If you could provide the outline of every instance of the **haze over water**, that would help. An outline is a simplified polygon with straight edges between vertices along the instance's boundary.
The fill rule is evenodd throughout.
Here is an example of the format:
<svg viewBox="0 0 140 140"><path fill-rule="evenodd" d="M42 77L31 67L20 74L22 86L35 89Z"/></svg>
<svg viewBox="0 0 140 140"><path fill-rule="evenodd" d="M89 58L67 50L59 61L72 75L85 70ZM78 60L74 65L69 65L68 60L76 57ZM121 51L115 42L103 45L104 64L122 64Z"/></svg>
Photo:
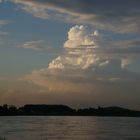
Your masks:
<svg viewBox="0 0 140 140"><path fill-rule="evenodd" d="M0 136L1 138L5 137L6 139L7 140L140 140L140 118L122 117L68 117L70 116L62 117L63 116L56 117L50 116L44 117L46 116L39 116L17 117L13 116L15 117L0 117Z"/></svg>

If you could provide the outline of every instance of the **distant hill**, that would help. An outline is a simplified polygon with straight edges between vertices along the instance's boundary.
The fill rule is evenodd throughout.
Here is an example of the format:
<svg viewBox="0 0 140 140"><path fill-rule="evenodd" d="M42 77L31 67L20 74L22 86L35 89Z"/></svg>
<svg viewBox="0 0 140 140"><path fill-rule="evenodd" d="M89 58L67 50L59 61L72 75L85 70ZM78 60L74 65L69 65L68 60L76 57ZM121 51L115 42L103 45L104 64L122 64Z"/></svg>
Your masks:
<svg viewBox="0 0 140 140"><path fill-rule="evenodd" d="M84 109L80 109L77 111L79 115L88 116L131 116L133 117L140 116L140 111L137 111L124 108L120 107L98 107L98 109L92 108Z"/></svg>
<svg viewBox="0 0 140 140"><path fill-rule="evenodd" d="M76 110L71 108L65 105L43 105L35 104L37 105L29 104L18 108L14 106L10 106L6 105L0 106L0 116L35 116L123 116L136 117L140 117L140 111L137 111L124 108L120 107L107 107L89 108L80 109Z"/></svg>
<svg viewBox="0 0 140 140"><path fill-rule="evenodd" d="M17 110L19 110L19 113L25 115L23 114L32 115L71 115L75 114L76 111L75 110L70 108L70 107L63 105L26 105L23 107L21 107Z"/></svg>

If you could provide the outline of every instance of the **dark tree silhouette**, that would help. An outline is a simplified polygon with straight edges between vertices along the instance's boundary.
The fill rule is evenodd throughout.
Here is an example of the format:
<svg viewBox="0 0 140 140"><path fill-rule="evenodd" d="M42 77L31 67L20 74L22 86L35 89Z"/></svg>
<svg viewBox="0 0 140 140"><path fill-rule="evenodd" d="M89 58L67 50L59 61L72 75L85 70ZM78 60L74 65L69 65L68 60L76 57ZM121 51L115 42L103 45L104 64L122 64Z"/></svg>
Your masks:
<svg viewBox="0 0 140 140"><path fill-rule="evenodd" d="M22 107L16 108L16 107L12 105L8 105L6 104L2 106L0 106L0 116L6 116L27 115L25 116L34 115L40 115L51 116L49 115L56 116L125 116L136 117L140 117L140 111L131 110L119 107L100 107L100 105L97 109L95 108L90 108L80 109L76 110L64 105L29 105L25 105Z"/></svg>

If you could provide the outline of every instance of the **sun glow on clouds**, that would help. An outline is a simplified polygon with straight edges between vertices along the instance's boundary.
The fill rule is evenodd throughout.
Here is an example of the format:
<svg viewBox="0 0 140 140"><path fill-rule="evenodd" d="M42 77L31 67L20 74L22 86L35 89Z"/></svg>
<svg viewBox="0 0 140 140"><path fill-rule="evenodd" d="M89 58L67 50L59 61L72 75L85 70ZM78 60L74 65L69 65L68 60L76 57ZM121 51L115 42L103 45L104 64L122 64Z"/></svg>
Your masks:
<svg viewBox="0 0 140 140"><path fill-rule="evenodd" d="M33 100L39 101L40 96L40 103L46 102L46 99L57 104L59 100L61 104L69 102L73 103L74 99L76 104L86 104L96 102L96 105L105 103L109 106L108 101L114 103L135 104L139 107L140 93L140 67L139 63L140 57L140 0L86 0L36 0L0 0L1 10L2 16L0 20L0 31L1 59L2 68L1 73L2 77L0 79L2 88L9 89L6 91L0 91L3 97L0 101L4 102L4 98L15 101L14 96L18 100L19 98L25 102L28 97ZM59 47L59 43L64 39L64 30L72 24L81 24L71 27L68 33L67 38L62 47ZM47 65L39 69L35 68L31 73L24 75L24 73L33 68L41 66L46 61ZM21 73L25 76L21 76L17 81L17 74ZM15 75L15 83L9 74ZM27 55L26 59L21 60L26 63L20 63L20 59L25 57ZM7 80L3 75L5 76L7 72L10 77ZM27 62L28 57L36 58ZM18 12L16 17L10 16L13 13L14 14ZM49 42L53 40L54 48ZM14 48L10 56L7 54ZM20 37L19 35L19 30L23 33ZM19 97L20 92L24 97ZM33 22L36 22L34 26L31 26ZM57 38L57 35L60 31L59 38ZM39 31L37 35L33 32ZM27 33L30 33L26 36L23 36ZM47 60L43 60L45 56ZM51 59L49 63L47 59ZM15 59L14 63L10 63ZM12 70L16 70L14 74ZM23 17L18 17L23 14ZM31 27L31 30L26 30ZM27 22L24 24L25 19ZM56 34L53 35L54 31Z"/></svg>
<svg viewBox="0 0 140 140"><path fill-rule="evenodd" d="M91 52L91 49L97 48L96 41L94 38L98 34L94 35L94 32L88 30L88 28L84 26L73 26L68 33L68 39L64 44L64 48L66 49L66 53L64 55L60 56L59 56L50 63L48 68L51 69L86 69L98 61L99 59L95 54Z"/></svg>
<svg viewBox="0 0 140 140"><path fill-rule="evenodd" d="M124 66L124 64L122 68L122 60L115 57L109 57L106 55L101 54L97 53L96 49L104 50L103 46L100 46L99 42L100 38L98 31L93 31L88 28L89 27L84 26L80 26L76 25L69 30L68 35L68 39L64 44L64 46L65 52L50 62L47 68L42 69L33 71L31 74L25 76L23 80L28 80L28 82L30 82L46 89L47 91L54 92L64 93L67 92L75 93L98 92L102 89L101 88L105 84L107 89L110 85L110 84L125 85L129 82L138 83L136 82L140 80L140 76L138 74L128 71ZM122 90L124 90L123 87Z"/></svg>

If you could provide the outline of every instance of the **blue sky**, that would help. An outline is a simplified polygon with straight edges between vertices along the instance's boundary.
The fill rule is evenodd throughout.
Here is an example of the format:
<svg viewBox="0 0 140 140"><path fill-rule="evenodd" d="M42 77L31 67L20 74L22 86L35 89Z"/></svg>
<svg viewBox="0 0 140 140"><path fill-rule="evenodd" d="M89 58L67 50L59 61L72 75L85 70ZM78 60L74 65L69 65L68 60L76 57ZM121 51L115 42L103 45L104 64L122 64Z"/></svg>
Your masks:
<svg viewBox="0 0 140 140"><path fill-rule="evenodd" d="M140 12L139 8L140 4L139 0L105 0L94 0L96 1L88 0L74 0L70 1L66 0L38 0L2 0L0 3L0 94L0 104L6 103L19 105L29 103L55 103L68 104L74 106L93 106L101 104L102 105L119 105L134 108L139 108L140 90L139 86L140 78L140 56Z"/></svg>
<svg viewBox="0 0 140 140"><path fill-rule="evenodd" d="M23 44L28 41L37 40L45 40L47 44L49 44L53 46L54 47L60 47L62 46L64 41L65 41L67 32L71 25L67 25L61 22L44 20L39 18L35 18L31 15L19 9L15 4L9 2L5 2L0 4L0 16L2 20L6 20L10 23L2 27L2 31L7 32L7 35L3 36L3 44L1 44L1 65L3 65L3 67L7 68L8 72L11 68L11 66L10 65L8 69L8 63L12 63L16 66L14 66L14 70L17 74L21 72L15 67L22 67L21 69L22 73L24 69L28 71L33 69L35 67L39 67L43 65L47 65L49 60L47 59L53 57L51 54L41 54L37 52L35 52L31 50L18 49L17 46ZM10 74L4 69L5 73L6 73ZM5 63L2 62L5 61ZM7 67L6 64L4 64L7 63ZM20 59L21 61L18 60Z"/></svg>

